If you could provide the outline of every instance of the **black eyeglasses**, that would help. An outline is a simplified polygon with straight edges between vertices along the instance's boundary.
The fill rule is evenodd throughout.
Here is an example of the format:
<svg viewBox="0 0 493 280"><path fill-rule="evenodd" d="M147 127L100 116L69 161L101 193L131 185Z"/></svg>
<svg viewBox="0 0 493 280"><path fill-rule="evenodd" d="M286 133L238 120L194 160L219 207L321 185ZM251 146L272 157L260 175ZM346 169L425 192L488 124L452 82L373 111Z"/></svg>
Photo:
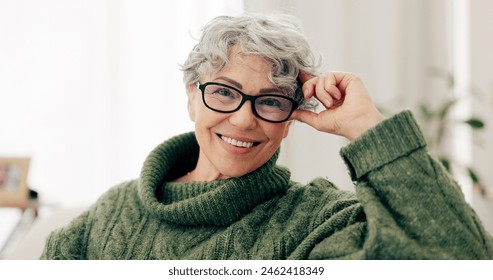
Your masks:
<svg viewBox="0 0 493 280"><path fill-rule="evenodd" d="M288 120L292 113L298 106L298 102L291 98L284 95L281 90L277 93L257 95L255 96L245 94L233 87L219 83L209 82L203 84L197 83L197 87L201 90L203 102L207 108L217 112L228 113L234 112L240 109L243 104L248 100L251 102L252 107L252 111L256 117L269 122L278 123L283 122Z"/></svg>

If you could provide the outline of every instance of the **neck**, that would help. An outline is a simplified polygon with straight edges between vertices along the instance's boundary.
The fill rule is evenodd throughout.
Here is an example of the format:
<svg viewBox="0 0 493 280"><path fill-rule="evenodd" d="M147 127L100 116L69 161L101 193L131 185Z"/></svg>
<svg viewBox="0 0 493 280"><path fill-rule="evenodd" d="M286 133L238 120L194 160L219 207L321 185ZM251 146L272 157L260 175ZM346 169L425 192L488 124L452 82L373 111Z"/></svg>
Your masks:
<svg viewBox="0 0 493 280"><path fill-rule="evenodd" d="M194 169L183 176L176 179L175 182L190 182L194 181L201 182L209 182L217 180L227 179L231 177L229 177L222 174L218 172L212 173L202 173L200 170Z"/></svg>
<svg viewBox="0 0 493 280"><path fill-rule="evenodd" d="M176 179L175 182L190 182L194 181L201 182L208 182L218 180L227 179L231 177L221 173L218 169L214 167L214 165L210 162L202 151L200 151L199 156L196 167L194 169L183 176Z"/></svg>

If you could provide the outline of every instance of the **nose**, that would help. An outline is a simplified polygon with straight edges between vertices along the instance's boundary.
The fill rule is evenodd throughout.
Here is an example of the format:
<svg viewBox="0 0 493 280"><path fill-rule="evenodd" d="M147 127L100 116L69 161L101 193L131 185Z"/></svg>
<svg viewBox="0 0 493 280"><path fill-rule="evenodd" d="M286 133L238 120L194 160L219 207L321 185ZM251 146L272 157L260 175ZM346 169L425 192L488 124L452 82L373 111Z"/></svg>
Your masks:
<svg viewBox="0 0 493 280"><path fill-rule="evenodd" d="M251 101L248 100L242 105L240 109L230 114L229 121L233 126L239 127L237 128L245 130L255 129L258 123L258 121L252 110Z"/></svg>

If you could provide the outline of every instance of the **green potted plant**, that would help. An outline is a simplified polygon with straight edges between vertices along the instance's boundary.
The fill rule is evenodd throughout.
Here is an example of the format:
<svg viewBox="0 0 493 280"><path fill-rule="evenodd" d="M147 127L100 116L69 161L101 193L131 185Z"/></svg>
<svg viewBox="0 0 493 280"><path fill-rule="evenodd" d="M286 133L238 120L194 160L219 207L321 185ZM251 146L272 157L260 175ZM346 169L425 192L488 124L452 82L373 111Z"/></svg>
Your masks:
<svg viewBox="0 0 493 280"><path fill-rule="evenodd" d="M442 102L434 107L425 102L420 102L418 105L419 110L416 112L418 120L423 129L429 145L430 151L443 165L448 171L452 173L454 168L461 168L465 170L469 176L475 188L479 188L481 194L485 195L485 189L478 174L472 166L465 166L453 161L453 159L450 154L450 149L447 149L445 141L447 135L455 126L466 125L470 127L475 132L481 131L485 125L484 121L478 116L473 116L466 119L456 119L451 113L454 107L461 99L448 93L442 96ZM449 93L453 90L455 83L454 76L438 69L431 69L431 74L435 77L443 79L446 83ZM472 87L470 91L464 98L476 98L480 96L479 94L473 94Z"/></svg>

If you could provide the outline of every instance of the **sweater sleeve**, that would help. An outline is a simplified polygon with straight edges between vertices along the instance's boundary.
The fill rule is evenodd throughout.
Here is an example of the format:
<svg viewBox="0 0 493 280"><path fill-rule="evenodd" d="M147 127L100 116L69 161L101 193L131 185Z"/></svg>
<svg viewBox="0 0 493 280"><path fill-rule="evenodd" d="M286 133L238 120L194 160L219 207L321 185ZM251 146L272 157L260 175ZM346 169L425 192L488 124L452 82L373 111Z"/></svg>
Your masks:
<svg viewBox="0 0 493 280"><path fill-rule="evenodd" d="M449 175L442 165L428 155L426 143L410 111L405 111L384 121L341 150L341 155L349 168L351 177L356 184L356 194L363 207L367 220L367 226L362 251L364 258L378 259L493 259L493 238L486 232L474 210L468 205L458 185Z"/></svg>
<svg viewBox="0 0 493 280"><path fill-rule="evenodd" d="M89 212L86 211L74 220L66 227L55 230L47 238L45 246L40 259L51 260L69 260L86 259L85 251L86 247L87 223Z"/></svg>

